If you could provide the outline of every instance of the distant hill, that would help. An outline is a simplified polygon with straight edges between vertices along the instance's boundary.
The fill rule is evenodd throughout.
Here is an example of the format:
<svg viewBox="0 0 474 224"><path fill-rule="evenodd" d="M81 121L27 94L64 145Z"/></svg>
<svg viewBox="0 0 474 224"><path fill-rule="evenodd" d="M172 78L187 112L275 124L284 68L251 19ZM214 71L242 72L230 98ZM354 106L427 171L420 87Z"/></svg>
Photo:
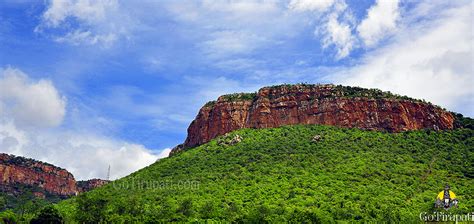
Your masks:
<svg viewBox="0 0 474 224"><path fill-rule="evenodd" d="M85 181L81 181L77 182L71 173L64 169L55 166L51 164L23 157L0 153L0 202L0 211L6 209L11 208L15 209L31 201L39 201L43 200L46 204L49 202L57 202L61 200L106 184L108 181L96 179Z"/></svg>

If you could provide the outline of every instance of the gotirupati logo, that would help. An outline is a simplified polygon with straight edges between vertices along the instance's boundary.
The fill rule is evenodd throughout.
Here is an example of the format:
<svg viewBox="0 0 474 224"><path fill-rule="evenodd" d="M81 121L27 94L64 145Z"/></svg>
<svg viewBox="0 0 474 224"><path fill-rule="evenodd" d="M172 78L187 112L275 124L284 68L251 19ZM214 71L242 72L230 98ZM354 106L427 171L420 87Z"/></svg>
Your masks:
<svg viewBox="0 0 474 224"><path fill-rule="evenodd" d="M439 193L436 199L435 206L437 208L443 208L446 210L447 210L454 206L455 207L459 206L458 205L458 200L454 192L450 190L450 186L446 184L444 190Z"/></svg>

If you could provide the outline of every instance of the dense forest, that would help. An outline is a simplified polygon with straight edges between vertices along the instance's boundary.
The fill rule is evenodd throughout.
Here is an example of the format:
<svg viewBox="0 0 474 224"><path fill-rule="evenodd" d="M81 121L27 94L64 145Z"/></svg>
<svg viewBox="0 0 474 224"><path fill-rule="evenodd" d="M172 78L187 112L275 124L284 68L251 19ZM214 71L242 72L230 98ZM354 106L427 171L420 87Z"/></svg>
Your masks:
<svg viewBox="0 0 474 224"><path fill-rule="evenodd" d="M436 196L447 183L459 198L459 207L450 209L450 213L461 214L471 212L474 207L474 131L466 128L440 132L426 130L397 133L389 133L315 125L297 125L270 129L242 129L217 138L208 143L171 157L163 159L150 166L100 188L65 201L32 214L25 214L23 220L48 213L59 216L68 222L88 223L107 222L117 223L169 221L194 221L215 220L237 222L280 222L309 223L344 221L374 222L378 221L393 222L419 221L419 212L433 212ZM2 216L14 215L8 209Z"/></svg>

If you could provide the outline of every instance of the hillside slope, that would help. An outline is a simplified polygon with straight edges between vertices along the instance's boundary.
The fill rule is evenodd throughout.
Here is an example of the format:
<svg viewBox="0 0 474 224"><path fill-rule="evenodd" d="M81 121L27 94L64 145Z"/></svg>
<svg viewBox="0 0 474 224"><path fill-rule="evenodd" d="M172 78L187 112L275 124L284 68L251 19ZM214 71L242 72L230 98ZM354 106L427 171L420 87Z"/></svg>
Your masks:
<svg viewBox="0 0 474 224"><path fill-rule="evenodd" d="M470 129L458 129L438 132L426 130L391 133L315 125L297 125L266 129L241 129L171 157L163 159L150 166L103 187L62 202L57 206L68 221L93 222L104 220L109 222L154 221L174 221L219 220L243 222L326 222L339 220L376 221L418 221L420 212L431 212L437 194L447 182L460 199L459 208L450 210L454 213L468 213L474 206L474 131Z"/></svg>

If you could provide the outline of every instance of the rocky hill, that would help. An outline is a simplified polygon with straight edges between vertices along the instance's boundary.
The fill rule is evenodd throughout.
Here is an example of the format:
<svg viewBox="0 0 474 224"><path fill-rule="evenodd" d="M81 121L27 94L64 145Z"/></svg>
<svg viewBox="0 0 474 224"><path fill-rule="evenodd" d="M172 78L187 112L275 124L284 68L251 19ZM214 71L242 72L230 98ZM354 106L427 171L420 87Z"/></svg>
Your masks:
<svg viewBox="0 0 474 224"><path fill-rule="evenodd" d="M77 187L77 191L80 192L85 192L89 191L98 187L100 187L110 182L109 180L105 180L94 178L96 179L93 179L85 181L77 181L76 185Z"/></svg>
<svg viewBox="0 0 474 224"><path fill-rule="evenodd" d="M474 182L473 158L474 120L422 101L377 90L329 85L284 85L264 88L257 93L225 95L203 107L189 128L187 142L173 150L174 156L162 159L151 165L104 186L60 202L55 206L62 217L69 223L166 223L174 222L277 223L420 223L420 214L429 214L445 210L441 208L435 209L433 203L445 184L449 184L459 199L459 207L451 210L455 214L469 214L474 206L473 190ZM81 188L87 188L87 184L81 183ZM32 217L35 211L26 213Z"/></svg>
<svg viewBox="0 0 474 224"><path fill-rule="evenodd" d="M455 118L453 114L439 107L426 102L374 89L331 85L316 85L301 84L297 85L282 85L262 88L256 93L241 93L221 96L215 101L209 102L201 108L195 120L189 125L187 138L184 143L174 148L171 154L208 142L212 139L238 129L247 128L266 128L279 127L284 125L305 124L318 124L342 127L353 127L368 130L380 130L392 132L426 129L442 130L453 129L455 125Z"/></svg>
<svg viewBox="0 0 474 224"><path fill-rule="evenodd" d="M90 190L108 183L108 181L94 179L87 181L81 181L77 182L71 173L66 170L47 163L42 162L27 158L0 153L0 191L15 196L21 195L27 189L36 196L43 198L49 195L64 198L75 195L78 193Z"/></svg>

